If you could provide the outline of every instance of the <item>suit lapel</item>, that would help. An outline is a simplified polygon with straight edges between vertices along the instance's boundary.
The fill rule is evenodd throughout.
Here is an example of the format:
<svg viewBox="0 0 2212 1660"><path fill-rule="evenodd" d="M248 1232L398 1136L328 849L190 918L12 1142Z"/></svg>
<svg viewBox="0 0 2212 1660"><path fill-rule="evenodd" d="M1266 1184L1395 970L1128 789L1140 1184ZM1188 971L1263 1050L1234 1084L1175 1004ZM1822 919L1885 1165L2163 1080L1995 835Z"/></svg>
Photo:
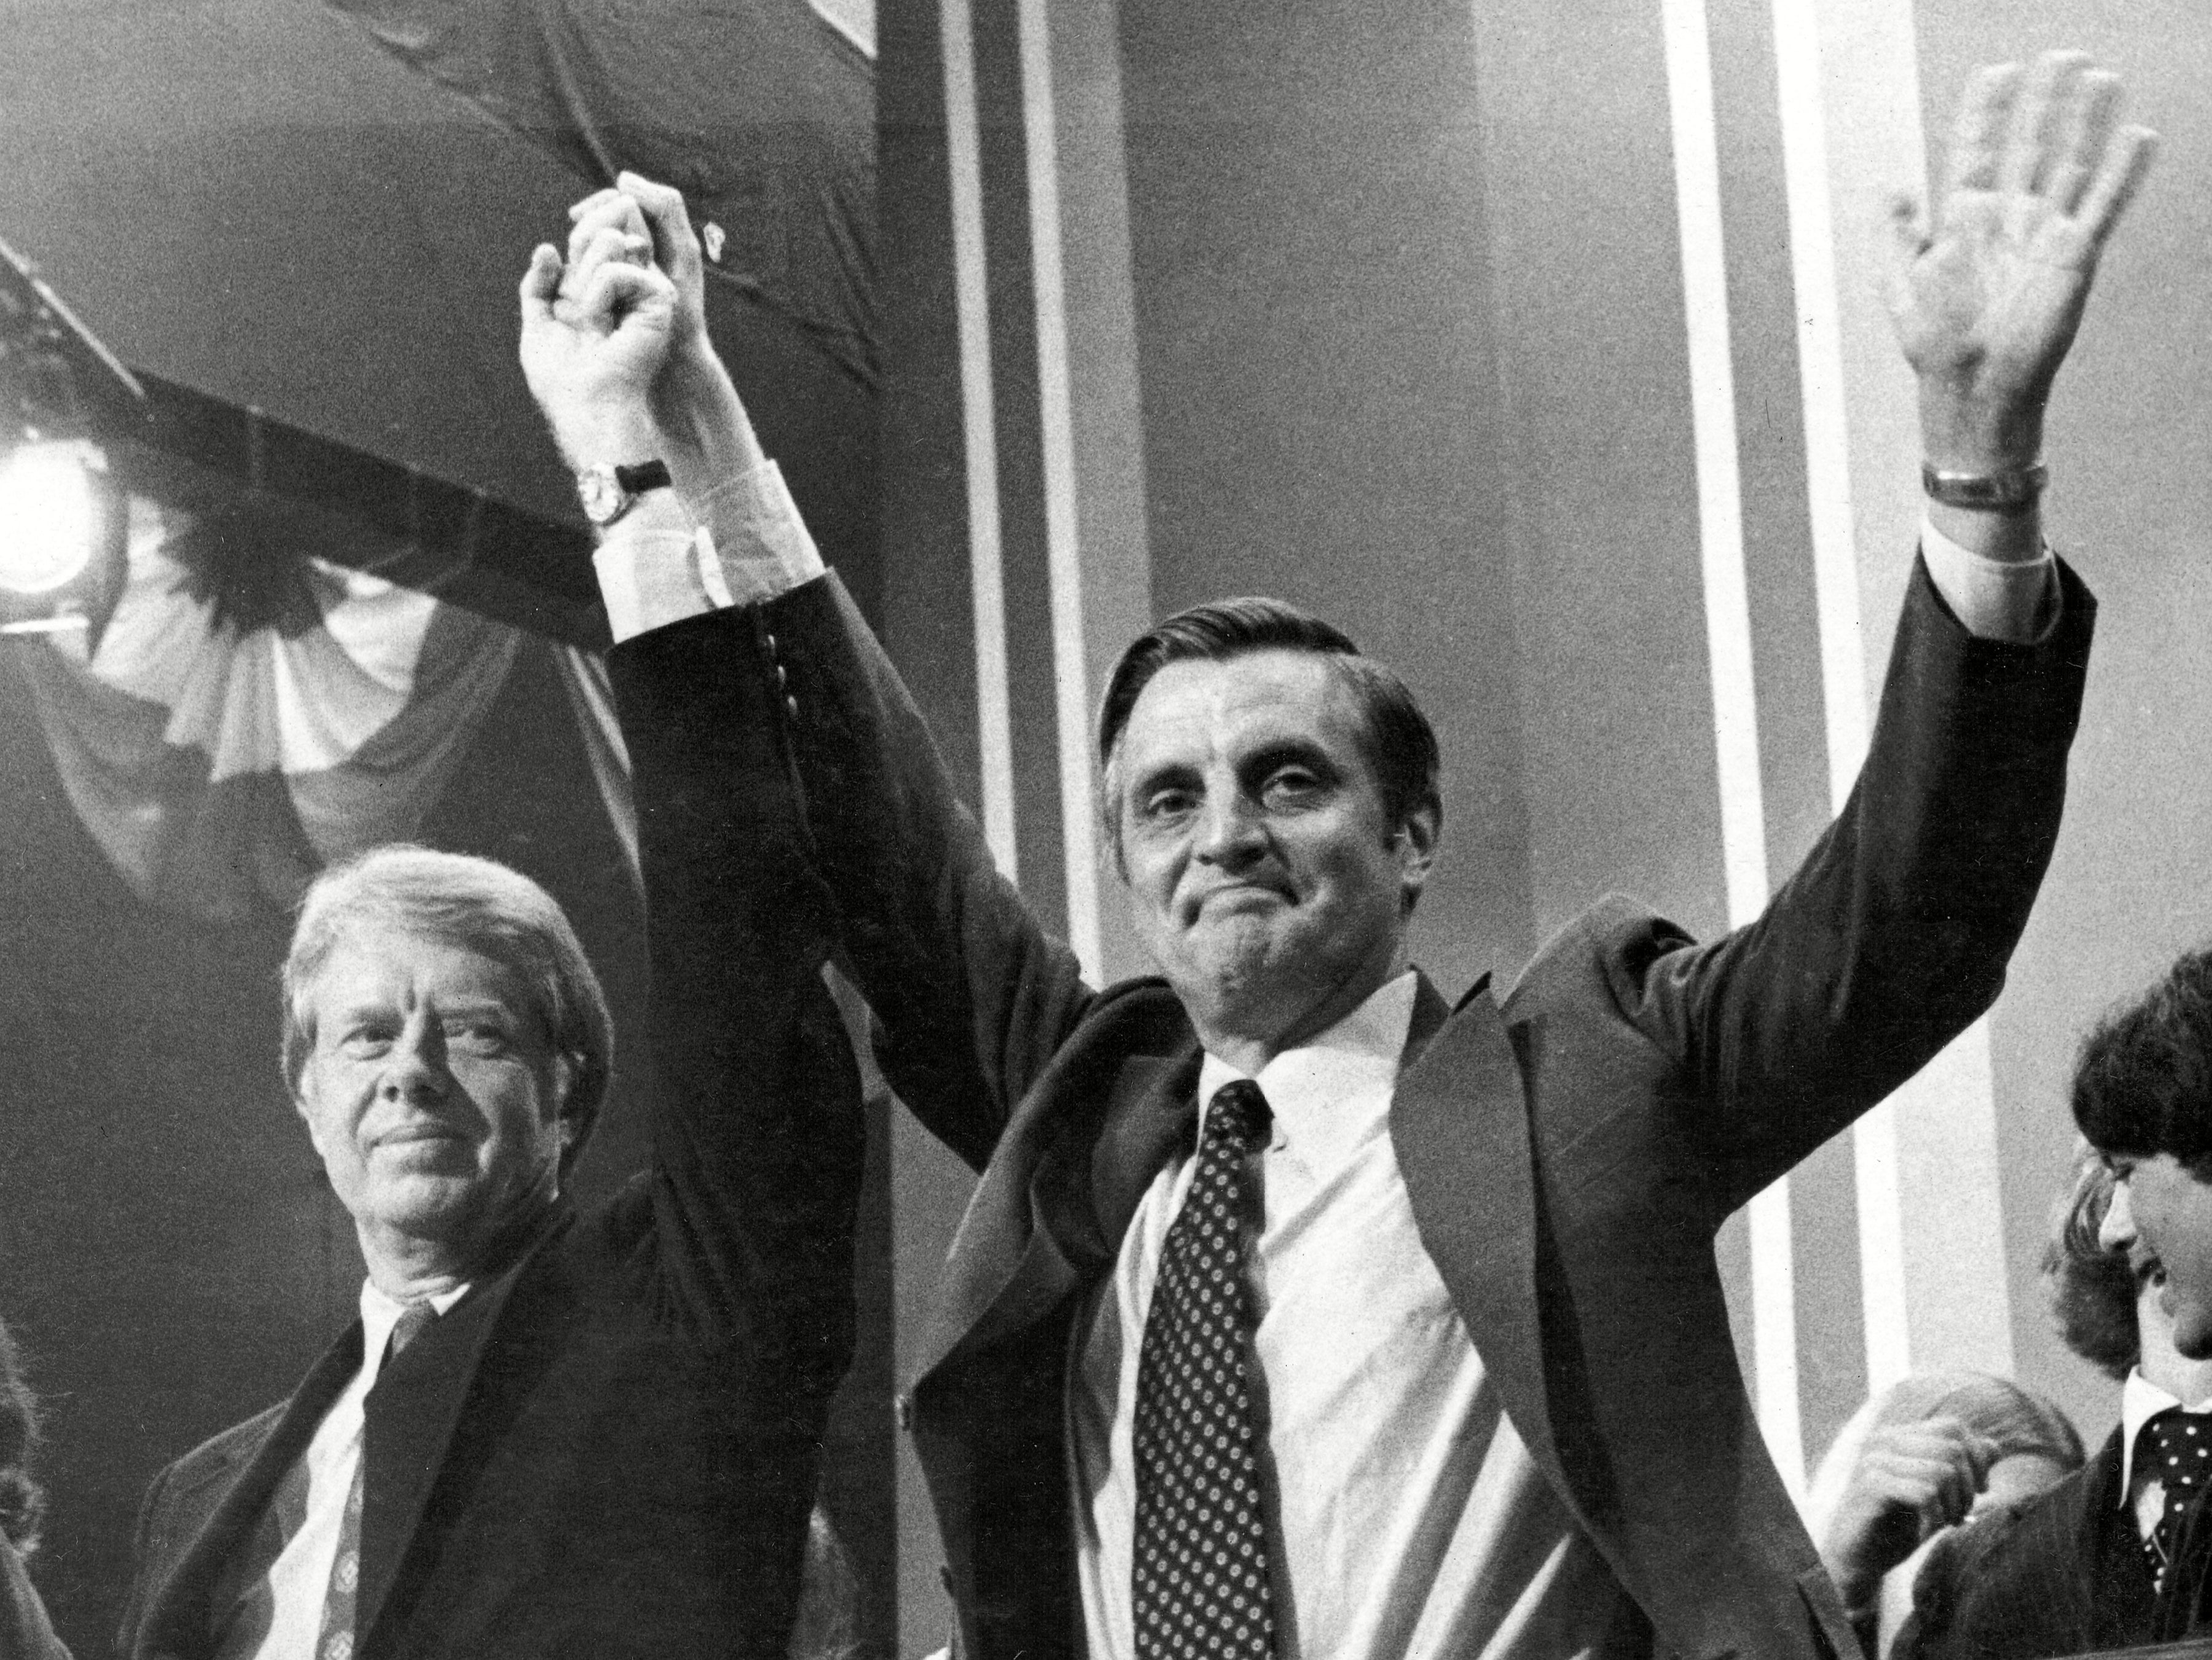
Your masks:
<svg viewBox="0 0 2212 1660"><path fill-rule="evenodd" d="M140 1653L195 1657L212 1653L220 1610L214 1606L216 1588L240 1552L246 1548L280 1481L305 1452L325 1414L361 1368L362 1327L357 1319L315 1363L268 1434L252 1449L240 1448L238 1460L204 1476L204 1481L228 1481L230 1485L155 1594L140 1641Z"/></svg>
<svg viewBox="0 0 2212 1660"><path fill-rule="evenodd" d="M365 1402L363 1509L361 1527L361 1572L356 1611L356 1652L364 1651L422 1522L423 1514L489 1343L515 1287L545 1243L562 1230L556 1223L520 1265L464 1298L423 1331L403 1353L389 1359Z"/></svg>
<svg viewBox="0 0 2212 1660"><path fill-rule="evenodd" d="M959 1354L971 1352L1036 1323L1085 1283L1110 1270L1138 1202L1175 1146L1189 1140L1195 1118L1194 1088L1201 1054L1195 1043L1175 1057L1139 1055L1124 1061L1102 1110L1087 1123L1073 1124L1038 1161L1026 1184L1027 1236L1012 1266L969 1318L948 1311L928 1349L923 1377ZM976 1207L990 1204L995 1196L979 1189Z"/></svg>
<svg viewBox="0 0 2212 1660"><path fill-rule="evenodd" d="M1194 1040L1182 1054L1171 1057L1140 1057L1125 1065L1090 1162L1097 1235L1104 1244L1105 1262L1110 1266L1145 1193L1174 1152L1194 1143L1197 1108L1195 1093L1203 1054Z"/></svg>
<svg viewBox="0 0 2212 1660"><path fill-rule="evenodd" d="M1461 1314L1518 1432L1560 1492L1571 1492L1559 1457L1544 1386L1535 1276L1535 1205L1526 1097L1520 1061L1485 976L1447 1021L1441 1014L1442 1000L1425 979L1415 1006L1414 1034L1426 1024L1431 1032L1399 1080L1389 1117L1394 1146L1420 1237Z"/></svg>

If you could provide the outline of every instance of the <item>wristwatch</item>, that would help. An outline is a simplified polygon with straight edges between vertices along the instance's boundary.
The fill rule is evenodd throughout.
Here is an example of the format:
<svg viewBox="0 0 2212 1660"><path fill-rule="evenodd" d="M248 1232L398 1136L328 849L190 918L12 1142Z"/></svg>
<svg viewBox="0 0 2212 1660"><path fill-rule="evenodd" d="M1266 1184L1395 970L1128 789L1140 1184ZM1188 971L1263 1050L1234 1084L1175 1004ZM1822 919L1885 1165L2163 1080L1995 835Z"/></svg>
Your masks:
<svg viewBox="0 0 2212 1660"><path fill-rule="evenodd" d="M595 526L605 528L620 519L645 491L672 485L670 471L663 461L656 459L634 465L596 465L579 473L575 483L585 514Z"/></svg>

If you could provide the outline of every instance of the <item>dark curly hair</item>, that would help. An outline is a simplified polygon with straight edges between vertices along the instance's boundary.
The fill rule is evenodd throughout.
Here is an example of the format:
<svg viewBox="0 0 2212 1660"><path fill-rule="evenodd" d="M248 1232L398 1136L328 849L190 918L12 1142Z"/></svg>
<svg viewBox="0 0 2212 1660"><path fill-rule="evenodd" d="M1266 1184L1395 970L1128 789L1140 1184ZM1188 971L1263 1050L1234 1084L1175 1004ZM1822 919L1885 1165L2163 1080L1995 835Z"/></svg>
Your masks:
<svg viewBox="0 0 2212 1660"><path fill-rule="evenodd" d="M2140 1158L2170 1154L2200 1181L2212 1181L2212 951L2200 950L2184 954L2161 978L2136 1000L2109 1012L2084 1040L2076 1060L2071 1107L2081 1132L2100 1152Z"/></svg>
<svg viewBox="0 0 2212 1660"><path fill-rule="evenodd" d="M2111 1172L2094 1150L2085 1150L2077 1158L2071 1186L2054 1207L2052 1234L2040 1263L2045 1292L2061 1337L2070 1350L2116 1381L2124 1379L2140 1357L2135 1277L2126 1251L2108 1250L2100 1243L2100 1231L2114 1189Z"/></svg>
<svg viewBox="0 0 2212 1660"><path fill-rule="evenodd" d="M31 1463L40 1438L37 1402L23 1376L19 1347L3 1323L0 1325L0 1531L20 1554L27 1555L36 1548L46 1505L44 1492L30 1475Z"/></svg>

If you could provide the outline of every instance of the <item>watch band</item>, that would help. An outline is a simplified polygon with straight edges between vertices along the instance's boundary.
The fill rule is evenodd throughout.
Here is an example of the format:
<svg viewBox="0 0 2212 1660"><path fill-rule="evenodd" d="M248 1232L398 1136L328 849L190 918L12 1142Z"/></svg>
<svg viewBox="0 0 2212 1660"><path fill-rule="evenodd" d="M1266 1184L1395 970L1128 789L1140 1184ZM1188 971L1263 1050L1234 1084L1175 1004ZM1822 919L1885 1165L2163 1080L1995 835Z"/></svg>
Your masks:
<svg viewBox="0 0 2212 1660"><path fill-rule="evenodd" d="M672 487L672 476L664 460L654 459L635 464L611 465L600 463L577 474L577 491L586 515L595 526L603 530L626 514L640 496L653 489Z"/></svg>
<svg viewBox="0 0 2212 1660"><path fill-rule="evenodd" d="M1931 500L1959 508L1979 511L2008 511L2026 507L2036 501L2047 483L2048 467L2039 460L2026 466L1985 473L1945 471L1923 463L1923 490Z"/></svg>
<svg viewBox="0 0 2212 1660"><path fill-rule="evenodd" d="M614 479L627 495L634 497L653 489L672 487L672 477L665 461L656 459L633 465L617 465L613 469Z"/></svg>

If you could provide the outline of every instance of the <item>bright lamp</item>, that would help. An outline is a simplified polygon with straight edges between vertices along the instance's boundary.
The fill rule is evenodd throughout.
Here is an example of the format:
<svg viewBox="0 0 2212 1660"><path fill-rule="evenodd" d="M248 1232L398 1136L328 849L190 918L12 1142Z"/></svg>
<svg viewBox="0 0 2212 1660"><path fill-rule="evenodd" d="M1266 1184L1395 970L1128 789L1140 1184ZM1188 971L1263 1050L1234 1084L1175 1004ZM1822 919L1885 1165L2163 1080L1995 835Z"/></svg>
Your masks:
<svg viewBox="0 0 2212 1660"><path fill-rule="evenodd" d="M20 594L41 594L63 587L81 575L100 550L106 529L105 491L96 472L105 471L104 458L88 443L46 441L25 444L0 459L0 587Z"/></svg>

